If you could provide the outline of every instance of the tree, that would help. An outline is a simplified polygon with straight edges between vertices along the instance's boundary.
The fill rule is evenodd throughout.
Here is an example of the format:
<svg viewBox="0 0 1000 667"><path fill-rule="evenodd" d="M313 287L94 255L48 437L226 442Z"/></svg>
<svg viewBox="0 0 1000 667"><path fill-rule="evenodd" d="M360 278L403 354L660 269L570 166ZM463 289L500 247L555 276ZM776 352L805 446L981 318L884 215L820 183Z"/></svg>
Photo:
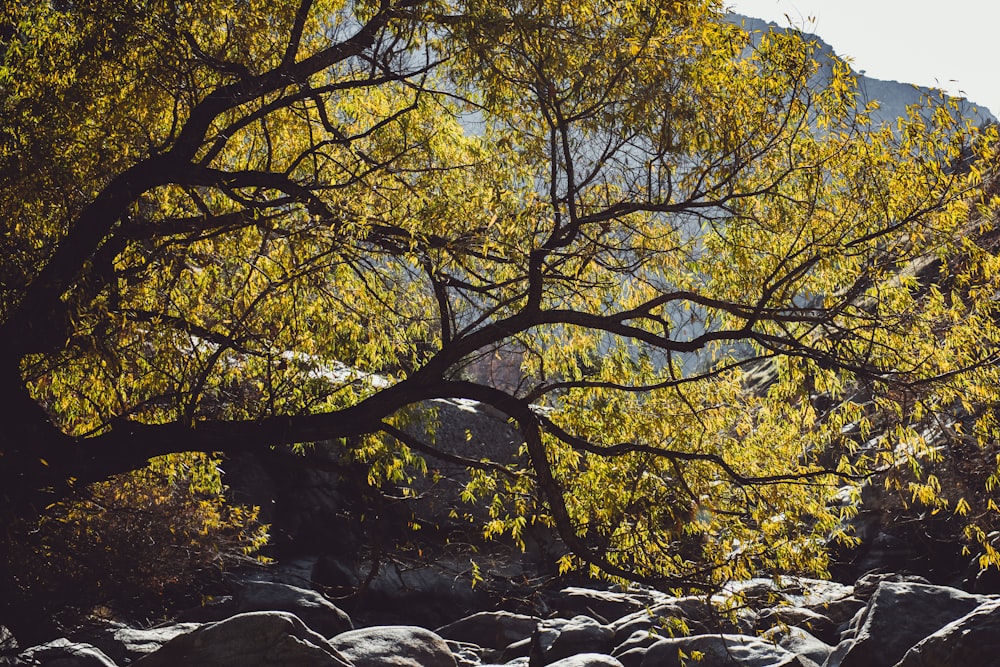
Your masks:
<svg viewBox="0 0 1000 667"><path fill-rule="evenodd" d="M377 479L398 474L415 456L446 455L404 433L407 408L432 398L480 400L508 416L524 436L527 466L467 459L477 475L466 493L501 496L486 532L520 535L528 521L551 524L568 547L563 564L671 585L708 585L757 571L823 571L825 542L852 508L830 502L839 488L891 463L900 443L921 454L917 421L970 395L987 404L996 399L994 360L996 259L976 243L990 222L974 202L992 136L977 134L947 101L917 111L894 127L872 127L846 65L835 63L819 89L812 44L791 33L751 37L723 19L716 0L607 2L436 0L136 0L10 3L2 14L2 235L0 495L12 515L31 516L74 490L174 453L254 451L333 440ZM469 381L463 369L500 349L518 350L520 383L514 388ZM846 388L864 385L896 430L858 454L856 433L869 434L872 413ZM918 279L928 264L954 272L949 293ZM764 389L749 390L748 377L766 364L771 374ZM922 413L904 412L918 390Z"/></svg>

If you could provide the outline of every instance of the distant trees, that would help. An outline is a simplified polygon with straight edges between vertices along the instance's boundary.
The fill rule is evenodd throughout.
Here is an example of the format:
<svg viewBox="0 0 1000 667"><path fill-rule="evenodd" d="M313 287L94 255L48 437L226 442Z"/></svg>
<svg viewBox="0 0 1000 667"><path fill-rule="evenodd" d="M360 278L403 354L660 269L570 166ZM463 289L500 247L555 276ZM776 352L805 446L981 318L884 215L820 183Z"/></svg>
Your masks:
<svg viewBox="0 0 1000 667"><path fill-rule="evenodd" d="M281 449L320 440L341 441L344 459L367 464L372 482L404 473L415 452L398 438L407 407L430 398L468 398L491 405L518 425L531 464L524 469L468 460L479 471L468 493L502 497L487 532L519 535L528 521L551 524L568 548L562 565L675 585L703 585L760 571L823 571L826 539L840 534L851 505L830 502L839 489L903 458L926 455L921 421L963 402L995 402L997 259L980 241L992 228L992 206L979 189L994 137L974 131L946 102L889 127L871 127L844 64L834 64L828 88L811 90L812 46L793 34L767 34L754 47L743 30L722 20L720 2L325 0L10 2L0 14L1 167L0 354L0 498L11 515L34 517L53 501L163 455ZM463 367L499 349L520 350L520 386L463 380ZM996 420L987 409L975 424L981 441L996 437ZM26 596L20 581L5 582L8 616ZM746 374L767 368L766 390L749 391ZM338 377L316 378L316 364L354 368ZM726 356L735 345L753 351L751 358Z"/></svg>

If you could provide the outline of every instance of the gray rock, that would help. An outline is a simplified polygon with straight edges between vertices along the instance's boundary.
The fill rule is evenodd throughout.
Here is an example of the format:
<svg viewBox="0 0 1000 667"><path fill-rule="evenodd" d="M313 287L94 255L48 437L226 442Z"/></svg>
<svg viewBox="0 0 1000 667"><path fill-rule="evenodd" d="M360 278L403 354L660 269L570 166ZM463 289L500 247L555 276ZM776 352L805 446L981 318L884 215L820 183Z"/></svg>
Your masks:
<svg viewBox="0 0 1000 667"><path fill-rule="evenodd" d="M537 627L540 619L530 616L503 611L480 612L461 619L437 629L436 633L446 639L476 644L482 647L501 650L511 644L530 637Z"/></svg>
<svg viewBox="0 0 1000 667"><path fill-rule="evenodd" d="M127 627L108 628L90 637L89 641L99 648L116 662L123 664L128 664L157 651L167 643L176 637L198 629L202 625L197 623L177 623L156 628L142 629Z"/></svg>
<svg viewBox="0 0 1000 667"><path fill-rule="evenodd" d="M855 640L852 638L848 638L843 640L835 646L833 650L824 663L822 663L823 667L839 667L845 656L852 648Z"/></svg>
<svg viewBox="0 0 1000 667"><path fill-rule="evenodd" d="M467 614L489 607L492 601L484 587L474 587L468 559L440 559L431 564L421 563L401 564L380 567L377 574L368 584L363 595L364 607L380 611L378 617L381 623L391 622L403 625L417 622L431 626L440 626ZM480 562L484 572L492 571L491 567ZM370 569L370 563L363 563L362 572Z"/></svg>
<svg viewBox="0 0 1000 667"><path fill-rule="evenodd" d="M412 626L375 626L342 633L331 639L331 644L352 662L355 667L456 667L457 661L443 638L428 629Z"/></svg>
<svg viewBox="0 0 1000 667"><path fill-rule="evenodd" d="M680 667L685 664L701 667L814 667L815 663L808 659L794 654L772 643L756 638L739 635L724 634L662 639L648 648L641 663L641 667ZM695 651L704 656L699 663L689 659ZM681 658L682 653L690 657L684 663Z"/></svg>
<svg viewBox="0 0 1000 667"><path fill-rule="evenodd" d="M814 579L802 577L791 577L787 579L787 585L780 590L793 606L800 606L814 609L850 597L854 595L854 586L842 584L827 580Z"/></svg>
<svg viewBox="0 0 1000 667"><path fill-rule="evenodd" d="M12 664L13 657L18 651L18 644L12 633L4 626L0 625L0 666Z"/></svg>
<svg viewBox="0 0 1000 667"><path fill-rule="evenodd" d="M822 665L834 650L832 646L819 639L802 628L791 626L782 627L778 626L762 634L762 639L772 642L785 649L800 656L806 657L818 664Z"/></svg>
<svg viewBox="0 0 1000 667"><path fill-rule="evenodd" d="M863 574L854 584L854 595L864 600L868 600L875 592L882 583L917 583L930 585L930 581L925 578L918 575L891 572L887 573L881 572Z"/></svg>
<svg viewBox="0 0 1000 667"><path fill-rule="evenodd" d="M622 617L609 624L615 633L615 643L619 644L625 641L637 630L663 630L664 634L673 634L680 629L681 622L687 626L691 633L701 634L732 629L732 624L721 614L710 606L703 596L687 596L686 597L672 598L667 602Z"/></svg>
<svg viewBox="0 0 1000 667"><path fill-rule="evenodd" d="M622 663L616 659L608 655L592 653L584 653L562 659L550 664L550 667L623 667Z"/></svg>
<svg viewBox="0 0 1000 667"><path fill-rule="evenodd" d="M457 663L458 667L478 667L484 663L493 662L499 655L499 651L482 647L471 643L459 642L452 640L446 640L449 649L452 653Z"/></svg>
<svg viewBox="0 0 1000 667"><path fill-rule="evenodd" d="M967 615L950 623L924 639L911 648L896 667L950 667L954 665L985 666L993 666L1000 665L1000 600L993 600L983 604Z"/></svg>
<svg viewBox="0 0 1000 667"><path fill-rule="evenodd" d="M839 639L838 624L825 616L807 608L801 607L776 607L761 611L756 618L756 629L763 630L781 625L798 627L803 629L827 644L835 644Z"/></svg>
<svg viewBox="0 0 1000 667"><path fill-rule="evenodd" d="M260 611L284 611L295 615L311 629L325 637L331 637L354 628L350 617L318 592L285 584L259 581L246 582L235 594L234 598L236 613L242 613Z"/></svg>
<svg viewBox="0 0 1000 667"><path fill-rule="evenodd" d="M843 630L845 625L862 609L866 607L866 602L854 596L847 597L822 603L808 608L828 618L835 623Z"/></svg>
<svg viewBox="0 0 1000 667"><path fill-rule="evenodd" d="M287 612L271 611L245 613L174 638L159 650L133 663L134 667L352 667L351 663L322 636L311 630L297 617Z"/></svg>
<svg viewBox="0 0 1000 667"><path fill-rule="evenodd" d="M503 649L500 659L503 663L510 662L523 657L526 658L530 656L532 642L532 638L529 637L520 641L512 643Z"/></svg>
<svg viewBox="0 0 1000 667"><path fill-rule="evenodd" d="M612 656L617 657L621 655L637 649L646 649L653 644L659 641L663 636L650 631L638 630L631 635L627 640L617 645L611 653Z"/></svg>
<svg viewBox="0 0 1000 667"><path fill-rule="evenodd" d="M863 614L852 645L843 655L838 667L869 667L877 665L894 666L911 647L949 623L967 614L987 600L984 596L971 595L955 588L907 582L881 581Z"/></svg>
<svg viewBox="0 0 1000 667"><path fill-rule="evenodd" d="M531 667L542 667L567 657L583 653L608 653L612 649L615 633L612 628L586 616L577 616L571 619L549 619L541 622L532 638L530 661Z"/></svg>
<svg viewBox="0 0 1000 667"><path fill-rule="evenodd" d="M555 605L558 616L565 618L571 618L582 615L601 620L606 623L638 611L646 609L669 600L667 596L657 592L637 589L625 592L601 591L578 587L568 587L560 590Z"/></svg>
<svg viewBox="0 0 1000 667"><path fill-rule="evenodd" d="M647 647L641 647L637 648L634 648L622 653L616 654L614 657L620 661L624 667L640 667L647 651Z"/></svg>
<svg viewBox="0 0 1000 667"><path fill-rule="evenodd" d="M18 661L14 664L41 665L45 667L117 667L116 663L98 648L90 644L73 642L65 638L61 638L41 645L29 648L18 655Z"/></svg>

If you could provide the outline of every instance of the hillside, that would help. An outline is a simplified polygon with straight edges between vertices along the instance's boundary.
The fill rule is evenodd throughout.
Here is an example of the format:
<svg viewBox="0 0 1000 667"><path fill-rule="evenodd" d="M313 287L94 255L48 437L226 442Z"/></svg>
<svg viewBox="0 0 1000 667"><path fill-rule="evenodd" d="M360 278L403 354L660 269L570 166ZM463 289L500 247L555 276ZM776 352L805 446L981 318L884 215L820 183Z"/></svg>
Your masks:
<svg viewBox="0 0 1000 667"><path fill-rule="evenodd" d="M920 104L922 99L935 94L934 89L909 83L872 78L855 69L858 89L863 98L872 101L877 100L881 106L873 116L875 122L893 122L898 118L905 115L907 106ZM803 38L818 43L822 73L814 85L821 86L829 81L830 62L833 58L845 55L836 53L835 47L824 41L822 37L811 33L804 33ZM974 119L980 124L986 122L996 122L996 118L991 111L985 107L965 98L957 98L960 112L964 115ZM784 31L783 27L771 22L738 14L731 14L730 19L735 23L743 25L747 31L757 33L766 32L771 30ZM863 67L863 63L851 63L852 68Z"/></svg>

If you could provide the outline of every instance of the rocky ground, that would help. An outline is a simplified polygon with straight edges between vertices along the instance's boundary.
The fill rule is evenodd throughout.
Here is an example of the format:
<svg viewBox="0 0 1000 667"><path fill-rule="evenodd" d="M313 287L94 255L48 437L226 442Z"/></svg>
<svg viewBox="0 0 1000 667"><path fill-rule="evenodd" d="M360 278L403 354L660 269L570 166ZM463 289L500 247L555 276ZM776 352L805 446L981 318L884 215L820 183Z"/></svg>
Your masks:
<svg viewBox="0 0 1000 667"><path fill-rule="evenodd" d="M233 592L180 615L178 622L150 627L136 627L108 621L78 629L69 636L34 647L16 647L16 639L3 632L7 664L64 667L170 667L174 666L251 667L257 666L342 667L663 667L679 665L775 667L917 667L1000 664L1000 596L973 594L904 574L865 575L852 586L801 578L747 581L711 598L690 596L678 597L645 588L607 589L568 587L547 594L534 615L487 608L436 628L422 627L420 603L412 596L399 611L410 623L356 626L348 614L315 590L274 581L247 580L235 585ZM416 591L426 600L454 595L439 589L443 580L424 579L427 590ZM740 591L740 606L731 614L720 613Z"/></svg>
<svg viewBox="0 0 1000 667"><path fill-rule="evenodd" d="M955 543L920 541L930 528L926 521L894 522L895 508L872 489L854 527L863 547L843 557L835 573L843 583L797 578L741 582L714 596L679 596L642 587L619 589L545 575L545 540L537 538L526 554L496 546L478 558L478 573L465 553L424 529L425 546L410 558L383 559L377 567L362 559L379 547L371 529L360 530L349 520L368 499L355 496L341 471L324 466L322 458L292 469L268 460L244 459L227 461L228 479L240 501L262 505L275 530L277 565L228 578L216 594L160 623L123 619L111 613L67 631L63 637L38 646L19 645L16 637L0 626L0 664L69 667L252 667L256 666L453 667L669 667L683 665L773 667L933 667L1000 664L1000 596L994 580L979 577ZM482 429L482 440L502 451L516 438L503 425L464 406L446 406L448 422L462 433ZM442 518L445 513L434 505L434 494L424 494L402 512L387 506L381 522L388 530L418 515Z"/></svg>

